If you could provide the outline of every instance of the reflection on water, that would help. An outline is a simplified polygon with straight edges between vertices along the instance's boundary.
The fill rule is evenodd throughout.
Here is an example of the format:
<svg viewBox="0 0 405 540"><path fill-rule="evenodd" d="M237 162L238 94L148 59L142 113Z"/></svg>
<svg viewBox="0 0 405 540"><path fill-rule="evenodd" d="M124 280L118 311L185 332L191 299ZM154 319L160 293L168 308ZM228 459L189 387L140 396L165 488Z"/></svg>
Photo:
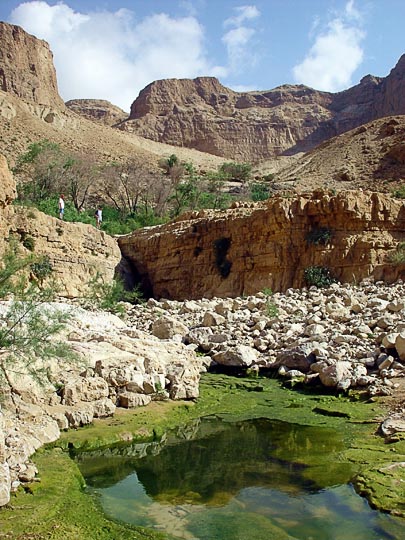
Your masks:
<svg viewBox="0 0 405 540"><path fill-rule="evenodd" d="M288 539L311 540L370 540L402 538L404 523L370 509L366 501L356 495L349 482L355 471L352 465L339 459L340 453L345 447L345 442L335 430L324 428L303 426L261 419L231 424L213 419L200 420L157 443L141 444L77 455L81 470L91 490L98 494L106 514L128 523L150 527L186 540L279 540Z"/></svg>

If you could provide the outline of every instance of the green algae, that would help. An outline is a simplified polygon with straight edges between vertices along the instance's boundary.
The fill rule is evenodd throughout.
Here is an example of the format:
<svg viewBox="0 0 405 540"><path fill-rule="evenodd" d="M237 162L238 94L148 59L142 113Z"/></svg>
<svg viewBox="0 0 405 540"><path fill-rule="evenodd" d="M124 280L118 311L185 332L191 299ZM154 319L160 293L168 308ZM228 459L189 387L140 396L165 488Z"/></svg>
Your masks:
<svg viewBox="0 0 405 540"><path fill-rule="evenodd" d="M359 403L348 398L332 395L319 395L283 388L278 381L273 379L247 380L221 375L206 374L202 378L200 386L200 398L194 402L153 402L147 407L129 411L120 411L111 419L95 420L93 424L75 431L69 431L63 434L57 444L65 448L72 448L82 451L133 441L146 441L157 440L168 430L197 418L213 415L228 421L236 421L262 417L305 425L344 426L348 421L360 423L377 422L376 416L381 414L381 409L374 403Z"/></svg>
<svg viewBox="0 0 405 540"><path fill-rule="evenodd" d="M404 440L387 446L376 432L383 413L378 403L359 401L357 396L319 395L294 389L283 388L278 381L269 379L250 380L207 374L201 380L199 399L194 402L153 402L150 406L129 411L120 411L112 418L95 421L91 426L63 433L59 441L51 448L36 455L35 460L40 472L41 482L32 484L27 492L20 491L11 501L11 507L0 510L1 531L13 538L93 539L116 538L169 538L159 533L140 529L106 519L95 500L85 492L84 481L76 465L61 448L75 453L110 447L126 446L130 443L159 441L168 430L188 425L198 418L214 416L225 422L238 422L243 420L264 418L316 428L321 427L340 432L344 445L331 450L330 439L318 436L308 438L315 442L308 443L308 448L296 460L311 467L311 480L322 485L333 467L333 475L347 476L347 465L353 473L356 489L369 500L374 508L404 516L401 504L405 468L397 467L381 473L383 468L394 461L405 461ZM328 466L319 458L325 450L329 453Z"/></svg>
<svg viewBox="0 0 405 540"><path fill-rule="evenodd" d="M405 502L404 498L405 488L405 461L397 462L385 463L377 467L365 470L354 479L354 484L358 493L367 498L372 507L399 517L405 518ZM400 458L405 459L405 454Z"/></svg>
<svg viewBox="0 0 405 540"><path fill-rule="evenodd" d="M34 458L40 472L41 481L30 484L29 490L20 491L12 498L8 507L0 508L0 538L11 538L15 540L40 539L64 540L68 539L87 540L159 540L170 538L166 535L121 524L106 518L98 507L95 499L87 495L84 491L84 481L76 465L67 454L59 449L39 451Z"/></svg>

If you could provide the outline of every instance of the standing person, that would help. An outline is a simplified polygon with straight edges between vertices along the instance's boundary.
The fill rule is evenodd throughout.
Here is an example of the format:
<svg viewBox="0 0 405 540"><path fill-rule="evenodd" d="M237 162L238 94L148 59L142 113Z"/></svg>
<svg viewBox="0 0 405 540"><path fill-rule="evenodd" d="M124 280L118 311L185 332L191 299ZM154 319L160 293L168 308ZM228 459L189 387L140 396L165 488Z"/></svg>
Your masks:
<svg viewBox="0 0 405 540"><path fill-rule="evenodd" d="M102 219L102 210L100 206L99 205L95 213L96 223L96 227L99 228L101 227Z"/></svg>
<svg viewBox="0 0 405 540"><path fill-rule="evenodd" d="M64 195L62 194L61 193L58 204L59 212L59 217L62 221L64 218L64 212L65 206Z"/></svg>

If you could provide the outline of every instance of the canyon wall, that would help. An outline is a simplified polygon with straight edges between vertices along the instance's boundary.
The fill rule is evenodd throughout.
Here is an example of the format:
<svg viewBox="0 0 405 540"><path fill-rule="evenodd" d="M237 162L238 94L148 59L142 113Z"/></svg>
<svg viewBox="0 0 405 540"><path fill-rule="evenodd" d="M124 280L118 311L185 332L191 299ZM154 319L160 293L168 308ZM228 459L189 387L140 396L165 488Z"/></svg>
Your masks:
<svg viewBox="0 0 405 540"><path fill-rule="evenodd" d="M132 266L135 275L147 292L158 298L179 299L209 297L233 297L254 293L269 287L274 291L283 291L291 287L305 286L304 269L313 266L328 267L335 278L347 282L355 282L369 276L390 281L405 277L405 265L396 265L389 262L389 257L405 239L405 202L378 193L346 191L335 195L322 192L307 196L297 196L291 199L275 197L265 202L238 207L227 211L203 211L185 214L172 223L136 231L118 240L122 253ZM326 231L331 240L326 245L314 242L320 231Z"/></svg>

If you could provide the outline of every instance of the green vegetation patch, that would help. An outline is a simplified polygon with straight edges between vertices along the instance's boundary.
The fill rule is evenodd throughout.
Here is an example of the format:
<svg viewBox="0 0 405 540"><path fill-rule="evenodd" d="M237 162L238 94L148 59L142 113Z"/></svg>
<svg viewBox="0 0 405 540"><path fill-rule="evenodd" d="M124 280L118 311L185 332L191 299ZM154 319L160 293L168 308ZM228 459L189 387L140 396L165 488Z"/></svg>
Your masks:
<svg viewBox="0 0 405 540"><path fill-rule="evenodd" d="M58 449L38 452L35 457L35 461L39 470L41 481L33 483L25 492L21 490L12 498L8 507L0 509L0 537L11 538L15 540L40 539L64 540L68 539L103 540L113 540L169 539L166 535L118 523L106 518L97 505L96 500L85 493L85 487L83 479L76 465L67 454Z"/></svg>
<svg viewBox="0 0 405 540"><path fill-rule="evenodd" d="M354 479L354 485L358 493L366 497L372 507L391 514L405 518L405 502L404 497L405 475L405 462L396 462L392 463L387 463L364 471Z"/></svg>

